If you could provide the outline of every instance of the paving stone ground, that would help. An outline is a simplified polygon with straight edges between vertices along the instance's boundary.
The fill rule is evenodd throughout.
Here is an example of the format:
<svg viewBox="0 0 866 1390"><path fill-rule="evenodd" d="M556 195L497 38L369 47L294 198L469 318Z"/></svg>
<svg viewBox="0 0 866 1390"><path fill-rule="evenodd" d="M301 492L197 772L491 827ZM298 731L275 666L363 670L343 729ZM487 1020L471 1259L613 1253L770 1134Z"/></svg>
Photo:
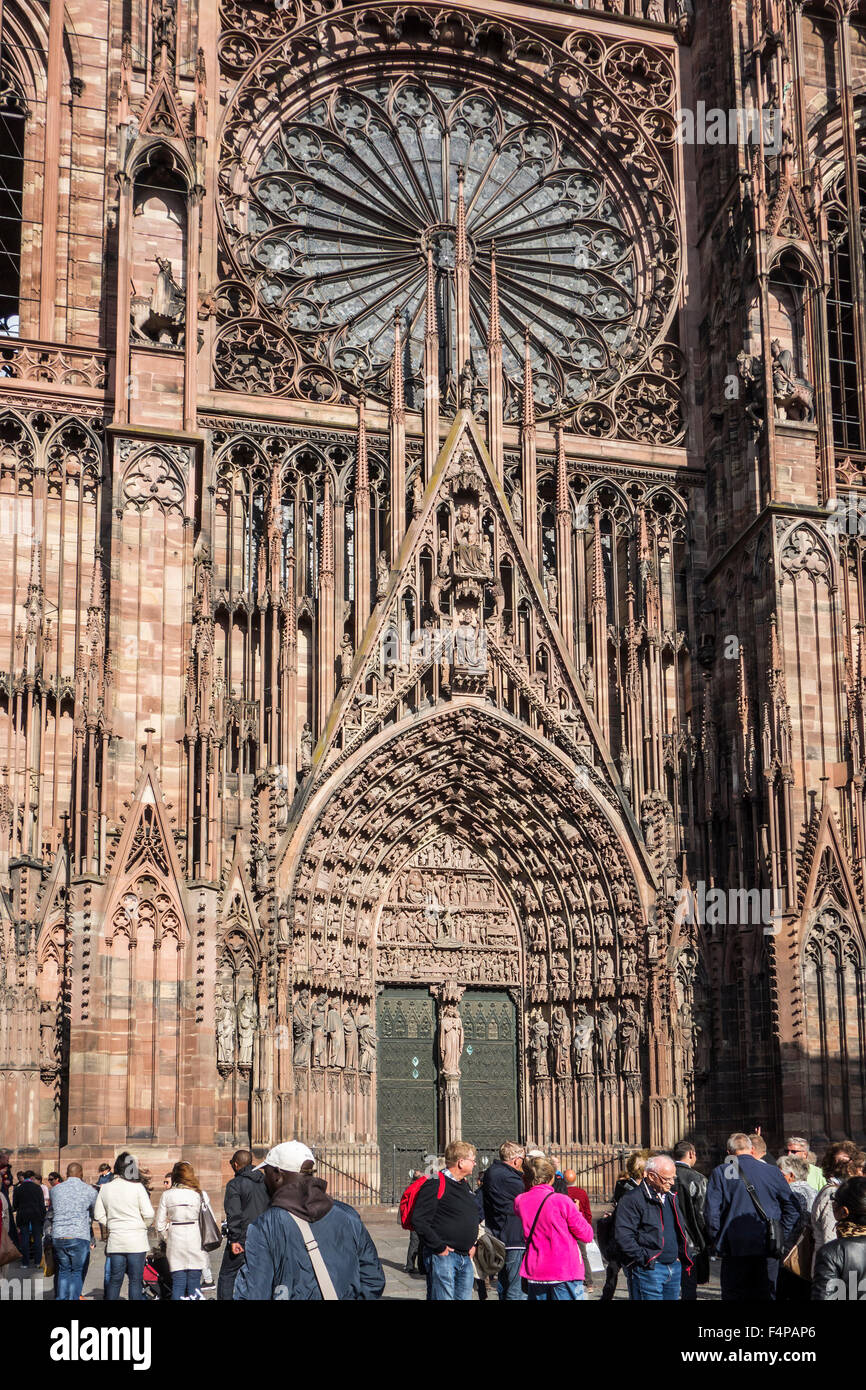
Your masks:
<svg viewBox="0 0 866 1390"><path fill-rule="evenodd" d="M362 1214L378 1250L386 1276L385 1301L423 1300L425 1296L425 1282L423 1278L405 1273L405 1265L409 1236L400 1227L397 1209L367 1208ZM53 1280L44 1280L34 1271L22 1271L20 1265L12 1264L0 1273L0 1300L3 1296L2 1282L4 1274L8 1280L24 1279L28 1284L19 1292L31 1298L53 1299ZM92 1255L84 1290L84 1299L98 1301L103 1299L104 1245L101 1241ZM717 1301L720 1297L717 1261L713 1261L711 1283L699 1290L699 1300ZM588 1291L590 1302L600 1298L603 1277L597 1277L594 1288ZM625 1277L620 1275L615 1301L626 1301ZM213 1274L216 1279L222 1255L220 1250L211 1256ZM215 1299L215 1287L203 1290L207 1299ZM490 1291L490 1298L495 1301L497 1296L493 1286ZM123 1298L127 1294L124 1284Z"/></svg>

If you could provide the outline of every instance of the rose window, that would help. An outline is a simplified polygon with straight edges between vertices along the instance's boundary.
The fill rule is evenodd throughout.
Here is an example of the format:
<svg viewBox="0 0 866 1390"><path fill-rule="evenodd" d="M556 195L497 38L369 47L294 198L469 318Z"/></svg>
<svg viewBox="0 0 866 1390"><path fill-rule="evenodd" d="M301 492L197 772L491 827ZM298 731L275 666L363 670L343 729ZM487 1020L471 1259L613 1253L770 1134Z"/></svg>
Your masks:
<svg viewBox="0 0 866 1390"><path fill-rule="evenodd" d="M480 87L404 76L363 80L334 90L273 130L255 167L245 170L246 196L234 201L225 226L238 271L255 295L259 313L287 330L305 357L333 370L343 381L385 398L388 390L396 314L402 326L407 403L420 408L428 247L432 248L443 394L453 399L456 332L456 224L459 172L463 169L470 269L471 361L478 388L486 381L491 258L495 249L509 414L517 410L526 327L529 331L537 405L545 413L605 396L646 358L669 319L675 282L646 233L653 216L652 199L637 188L638 175L599 158L599 139L575 124L572 130Z"/></svg>

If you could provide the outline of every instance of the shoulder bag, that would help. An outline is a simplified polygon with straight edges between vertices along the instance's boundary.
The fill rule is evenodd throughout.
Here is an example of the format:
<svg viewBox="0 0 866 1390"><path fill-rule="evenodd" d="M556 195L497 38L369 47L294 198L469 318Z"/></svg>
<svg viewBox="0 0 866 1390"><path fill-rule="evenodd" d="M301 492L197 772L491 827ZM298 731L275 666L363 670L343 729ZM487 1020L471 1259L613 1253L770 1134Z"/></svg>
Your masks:
<svg viewBox="0 0 866 1390"><path fill-rule="evenodd" d="M218 1249L222 1242L222 1236L214 1215L208 1203L202 1195L198 1221L202 1248L206 1253Z"/></svg>
<svg viewBox="0 0 866 1390"><path fill-rule="evenodd" d="M754 1186L746 1176L740 1170L739 1177L746 1187L756 1210L765 1223L767 1239L767 1258L780 1259L783 1254L783 1244L781 1226L780 1222L769 1217L763 1208L760 1202Z"/></svg>
<svg viewBox="0 0 866 1390"><path fill-rule="evenodd" d="M323 1301L340 1301L309 1223L290 1212L289 1214L295 1222L300 1232L312 1266L315 1277L320 1289Z"/></svg>

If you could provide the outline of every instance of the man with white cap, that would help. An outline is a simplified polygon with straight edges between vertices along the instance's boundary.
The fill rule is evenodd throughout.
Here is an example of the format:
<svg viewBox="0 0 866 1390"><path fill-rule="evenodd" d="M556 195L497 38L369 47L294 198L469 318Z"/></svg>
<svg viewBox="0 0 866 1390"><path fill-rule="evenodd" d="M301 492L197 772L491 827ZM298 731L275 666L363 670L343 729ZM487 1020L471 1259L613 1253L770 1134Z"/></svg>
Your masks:
<svg viewBox="0 0 866 1390"><path fill-rule="evenodd" d="M272 1147L261 1165L271 1204L247 1229L245 1248L246 1263L235 1281L234 1300L244 1301L295 1300L370 1300L380 1298L386 1281L375 1246L355 1209L328 1196L325 1180L314 1176L315 1160L312 1150L297 1140Z"/></svg>

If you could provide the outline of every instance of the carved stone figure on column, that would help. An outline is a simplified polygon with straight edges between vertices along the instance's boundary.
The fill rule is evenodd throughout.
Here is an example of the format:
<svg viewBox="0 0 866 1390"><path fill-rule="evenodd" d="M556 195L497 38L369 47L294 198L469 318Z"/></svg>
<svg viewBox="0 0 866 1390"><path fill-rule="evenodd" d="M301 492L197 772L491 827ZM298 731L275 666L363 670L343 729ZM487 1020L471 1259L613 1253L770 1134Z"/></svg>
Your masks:
<svg viewBox="0 0 866 1390"><path fill-rule="evenodd" d="M365 1005L361 1005L355 1012L355 1022L357 1026L359 1042L359 1064L361 1072L372 1073L375 1065L377 1042L374 1026L369 1011Z"/></svg>
<svg viewBox="0 0 866 1390"><path fill-rule="evenodd" d="M263 842L259 841L254 852L255 878L255 884L258 889L263 890L267 887L268 861L267 848Z"/></svg>
<svg viewBox="0 0 866 1390"><path fill-rule="evenodd" d="M326 1019L326 1004L323 999L318 998L313 1002L311 1014L312 1049L312 1065L316 1067L324 1067L326 1047L325 1027Z"/></svg>
<svg viewBox="0 0 866 1390"><path fill-rule="evenodd" d="M233 1066L235 1058L236 1017L230 984L224 984L218 993L215 1010L217 1045L217 1065L229 1067Z"/></svg>
<svg viewBox="0 0 866 1390"><path fill-rule="evenodd" d="M439 1051L443 1077L457 1077L461 1076L459 1064L465 1041L465 1036L462 1021L456 1004L448 1004L443 1009L440 1020L439 1039Z"/></svg>
<svg viewBox="0 0 866 1390"><path fill-rule="evenodd" d="M311 1048L312 1036L309 989L301 989L294 1007L292 1020L293 1042L293 1066L302 1068L309 1066L311 1057Z"/></svg>
<svg viewBox="0 0 866 1390"><path fill-rule="evenodd" d="M56 1004L44 1000L40 1006L40 1066L43 1071L55 1068L57 1063L56 1051L57 1037L57 1022L58 1012Z"/></svg>
<svg viewBox="0 0 866 1390"><path fill-rule="evenodd" d="M253 1042L257 1013L256 1005L251 993L247 990L242 995L238 1005L237 1016L238 1038L238 1062L241 1067L248 1067L252 1065Z"/></svg>
<svg viewBox="0 0 866 1390"><path fill-rule="evenodd" d="M593 1069L593 1050L594 1022L592 1018L585 1010L581 1010L575 1019L573 1043L574 1071L579 1076L586 1076L591 1074Z"/></svg>
<svg viewBox="0 0 866 1390"><path fill-rule="evenodd" d="M345 1067L350 1070L357 1070L359 1065L359 1043L358 1028L351 1009L347 1004L342 1016L342 1023L344 1036L345 1058Z"/></svg>
<svg viewBox="0 0 866 1390"><path fill-rule="evenodd" d="M598 1012L598 1016L601 1072L606 1073L613 1073L616 1068L616 1060L615 1043L617 1028L617 1020L608 1003L601 1003Z"/></svg>
<svg viewBox="0 0 866 1390"><path fill-rule="evenodd" d="M345 1038L342 1017L336 1000L329 999L326 1011L325 1032L327 1039L327 1059L329 1067L342 1069L345 1065Z"/></svg>
<svg viewBox="0 0 866 1390"><path fill-rule="evenodd" d="M571 1026L565 1008L558 1004L553 1010L551 1020L550 1041L553 1049L554 1071L556 1076L568 1076L570 1068L570 1056Z"/></svg>
<svg viewBox="0 0 866 1390"><path fill-rule="evenodd" d="M640 1017L631 1001L626 1001L622 1006L620 1022L620 1037L622 1064L622 1072L627 1073L635 1073L640 1071L640 1040L641 1028Z"/></svg>
<svg viewBox="0 0 866 1390"><path fill-rule="evenodd" d="M529 1051L533 1074L535 1079L546 1079L549 1075L548 1052L550 1033L550 1028L540 1009L536 1009L531 1012L529 1019Z"/></svg>

